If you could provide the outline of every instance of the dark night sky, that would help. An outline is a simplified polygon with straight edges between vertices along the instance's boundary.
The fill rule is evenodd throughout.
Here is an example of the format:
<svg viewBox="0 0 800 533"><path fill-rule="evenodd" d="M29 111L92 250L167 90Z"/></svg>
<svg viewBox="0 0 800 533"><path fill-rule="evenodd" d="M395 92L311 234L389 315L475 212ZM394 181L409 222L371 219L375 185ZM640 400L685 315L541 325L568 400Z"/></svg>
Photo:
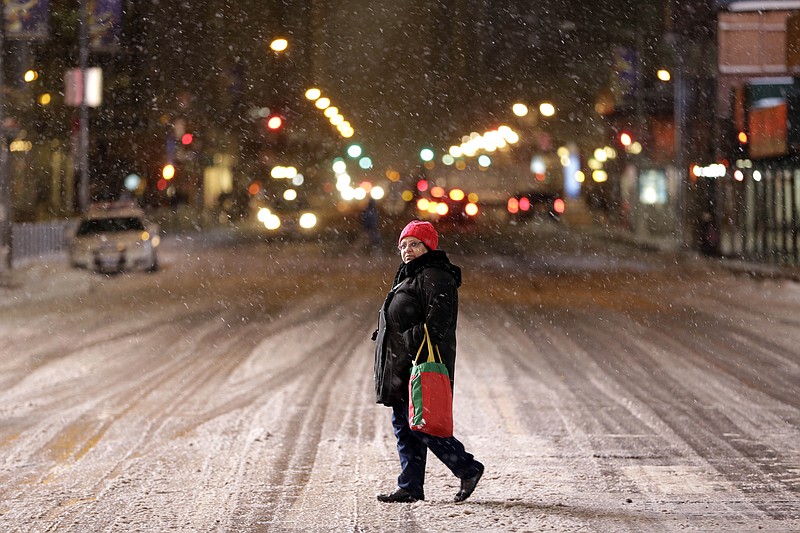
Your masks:
<svg viewBox="0 0 800 533"><path fill-rule="evenodd" d="M344 107L352 109L356 130L382 146L375 148L389 156L413 156L424 143L445 144L476 128L490 127L507 115L511 100L555 100L561 109L578 114L591 112L598 89L608 81L613 44L633 44L637 24L646 35L645 44L653 48L663 28L660 18L664 11L662 3L621 0L600 2L485 0L455 0L450 2L353 0L342 2L315 2L316 8L324 10L313 47L315 77L345 102Z"/></svg>

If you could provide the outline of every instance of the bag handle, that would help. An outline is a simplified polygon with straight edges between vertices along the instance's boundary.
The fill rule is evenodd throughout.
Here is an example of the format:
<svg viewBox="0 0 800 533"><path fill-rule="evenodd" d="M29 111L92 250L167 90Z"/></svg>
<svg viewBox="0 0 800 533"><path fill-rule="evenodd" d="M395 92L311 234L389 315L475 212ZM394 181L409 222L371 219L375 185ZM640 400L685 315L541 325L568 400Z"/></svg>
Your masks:
<svg viewBox="0 0 800 533"><path fill-rule="evenodd" d="M414 364L418 364L418 361L424 347L427 343L428 354L427 363L436 362L443 364L442 358L439 349L437 345L435 348L435 352L430 337L426 323L424 323L424 338L417 352L416 356L414 360ZM438 355L439 361L436 360L436 355Z"/></svg>

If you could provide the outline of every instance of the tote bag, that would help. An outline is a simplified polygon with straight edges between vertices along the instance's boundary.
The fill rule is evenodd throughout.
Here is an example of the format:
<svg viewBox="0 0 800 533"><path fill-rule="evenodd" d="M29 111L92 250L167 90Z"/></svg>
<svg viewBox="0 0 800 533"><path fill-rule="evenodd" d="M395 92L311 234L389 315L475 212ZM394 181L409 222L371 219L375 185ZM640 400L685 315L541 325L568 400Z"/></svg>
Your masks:
<svg viewBox="0 0 800 533"><path fill-rule="evenodd" d="M420 431L433 436L442 437L451 437L453 433L452 400L452 390L448 371L441 358L438 347L433 347L426 324L424 326L424 337L412 366L409 384L409 425L412 430ZM427 359L420 363L420 356L427 347Z"/></svg>

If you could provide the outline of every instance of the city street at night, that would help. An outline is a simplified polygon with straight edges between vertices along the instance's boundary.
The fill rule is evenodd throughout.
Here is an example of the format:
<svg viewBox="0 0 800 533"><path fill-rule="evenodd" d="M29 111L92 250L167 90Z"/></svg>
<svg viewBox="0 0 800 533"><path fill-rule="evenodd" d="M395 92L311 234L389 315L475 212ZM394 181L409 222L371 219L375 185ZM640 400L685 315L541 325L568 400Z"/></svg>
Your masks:
<svg viewBox="0 0 800 533"><path fill-rule="evenodd" d="M791 279L732 270L726 260L702 258L693 251L663 252L633 246L596 229L585 232L562 224L535 223L468 232L443 231L439 245L462 270L454 403L455 434L487 468L473 495L465 503L452 503L460 482L429 455L424 502L391 504L377 502L375 494L393 490L400 469L388 409L374 403L372 331L398 265L394 227L385 233L379 252L368 253L359 241L333 235L319 241L264 241L232 230L172 233L163 238L158 272L108 275L70 268L63 253L20 264L0 285L0 530L9 532L164 531L399 531L788 532L800 529L800 283Z"/></svg>

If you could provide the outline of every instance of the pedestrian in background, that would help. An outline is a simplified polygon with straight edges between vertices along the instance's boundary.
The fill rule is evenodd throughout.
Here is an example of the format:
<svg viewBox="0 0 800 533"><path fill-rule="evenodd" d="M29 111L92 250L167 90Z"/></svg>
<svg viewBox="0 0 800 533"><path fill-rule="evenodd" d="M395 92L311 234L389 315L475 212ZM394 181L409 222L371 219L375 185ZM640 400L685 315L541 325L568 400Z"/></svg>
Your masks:
<svg viewBox="0 0 800 533"><path fill-rule="evenodd" d="M361 224L366 234L368 241L370 252L377 251L380 244L380 237L378 225L379 224L378 215L378 211L376 201L372 198L370 198L365 208L361 213Z"/></svg>
<svg viewBox="0 0 800 533"><path fill-rule="evenodd" d="M395 492L376 496L380 502L412 502L424 499L424 484L427 450L431 450L460 480L460 489L453 499L458 503L472 495L485 467L466 451L462 443L454 437L440 438L410 429L408 419L408 386L412 362L424 338L424 328L426 324L433 344L439 348L443 362L449 373L452 388L454 381L458 303L458 288L461 283L461 269L452 264L444 251L438 250L438 234L430 222L412 221L402 231L397 243L402 262L381 310L378 328L372 339L377 341L375 352L375 372L376 402L392 407L392 424L396 438L401 470Z"/></svg>

